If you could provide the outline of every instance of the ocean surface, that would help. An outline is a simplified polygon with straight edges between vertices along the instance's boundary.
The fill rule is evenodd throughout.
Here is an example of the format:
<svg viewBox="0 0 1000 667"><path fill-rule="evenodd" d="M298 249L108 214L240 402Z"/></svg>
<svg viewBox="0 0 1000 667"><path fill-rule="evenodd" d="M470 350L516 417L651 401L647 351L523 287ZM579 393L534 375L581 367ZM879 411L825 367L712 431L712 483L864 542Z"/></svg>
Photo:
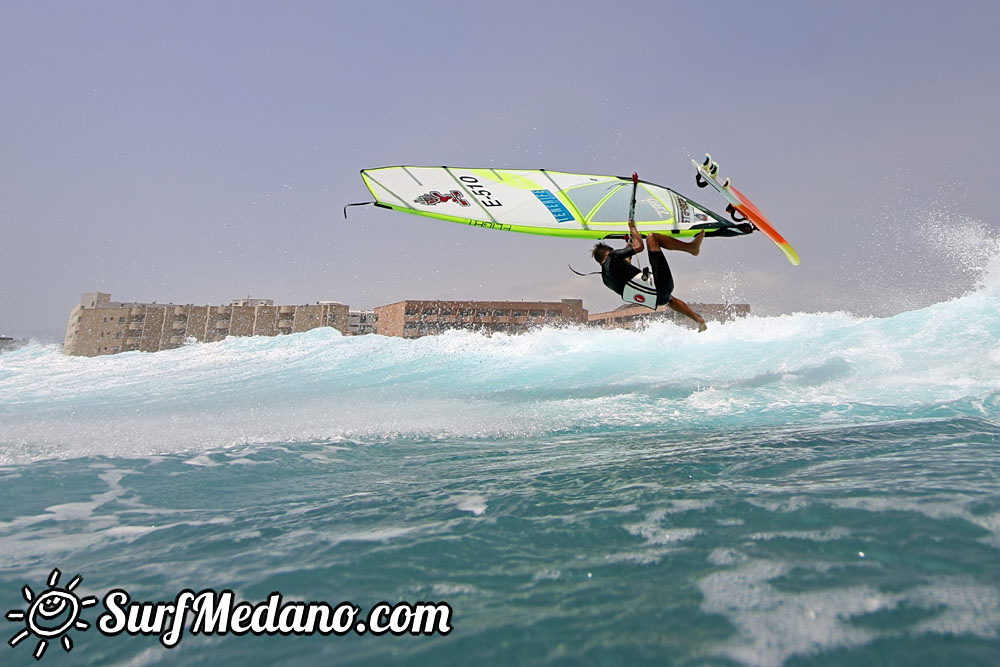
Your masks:
<svg viewBox="0 0 1000 667"><path fill-rule="evenodd" d="M76 358L39 343L0 355L0 604L5 614L1 664L670 665L1000 665L1000 273L995 267L966 296L890 317L862 318L842 313L754 317L712 327L704 335L666 323L639 332L549 328L518 336L454 333L415 340L343 336L329 329L275 338L236 338L159 353ZM227 591L259 610L275 591L284 602L352 603L363 616L380 603L448 603L448 634L194 634L190 615L180 643L166 649L155 626L110 636L99 629L107 594L118 588L148 607L177 600L181 591ZM32 602L46 593L90 601L48 624Z"/></svg>

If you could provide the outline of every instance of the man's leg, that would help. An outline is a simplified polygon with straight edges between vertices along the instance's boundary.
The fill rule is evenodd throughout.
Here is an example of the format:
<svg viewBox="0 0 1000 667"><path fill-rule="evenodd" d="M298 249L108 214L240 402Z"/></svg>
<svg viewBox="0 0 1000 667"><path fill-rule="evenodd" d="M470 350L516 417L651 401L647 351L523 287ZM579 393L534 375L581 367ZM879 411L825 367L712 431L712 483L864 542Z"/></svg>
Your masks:
<svg viewBox="0 0 1000 667"><path fill-rule="evenodd" d="M647 236L647 245L649 250L656 250L661 248L670 250L686 252L692 255L697 256L700 252L701 245L704 238L704 232L700 233L689 242L685 242L670 235L653 232Z"/></svg>
<svg viewBox="0 0 1000 667"><path fill-rule="evenodd" d="M672 297L668 305L671 309L684 315L695 321L699 326L699 332L703 332L708 328L703 317L694 311L684 302L676 297Z"/></svg>

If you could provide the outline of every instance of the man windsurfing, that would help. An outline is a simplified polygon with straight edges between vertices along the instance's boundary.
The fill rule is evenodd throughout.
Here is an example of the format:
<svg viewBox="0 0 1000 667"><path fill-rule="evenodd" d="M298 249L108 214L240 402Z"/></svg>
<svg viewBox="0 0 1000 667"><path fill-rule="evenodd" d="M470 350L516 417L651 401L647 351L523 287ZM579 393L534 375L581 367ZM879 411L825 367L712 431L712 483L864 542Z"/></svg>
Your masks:
<svg viewBox="0 0 1000 667"><path fill-rule="evenodd" d="M674 284L670 268L662 252L662 248L689 253L695 257L699 254L704 235L703 231L688 243L664 234L653 233L649 235L645 245L656 291L655 306L666 305L698 323L699 332L705 331L707 326L703 317L691 309L686 303L672 295ZM644 250L643 238L637 229L634 221L629 220L630 245L617 250L604 243L596 243L591 254L601 266L602 279L605 285L628 301L624 294L630 283L641 271L630 263L630 257Z"/></svg>

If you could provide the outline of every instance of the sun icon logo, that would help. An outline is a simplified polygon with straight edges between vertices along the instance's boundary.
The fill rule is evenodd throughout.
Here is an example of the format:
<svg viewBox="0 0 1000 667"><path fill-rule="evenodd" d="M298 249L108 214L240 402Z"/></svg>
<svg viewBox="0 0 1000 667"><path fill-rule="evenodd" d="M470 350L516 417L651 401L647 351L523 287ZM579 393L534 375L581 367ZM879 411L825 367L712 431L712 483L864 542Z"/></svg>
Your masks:
<svg viewBox="0 0 1000 667"><path fill-rule="evenodd" d="M82 581L82 576L78 574L63 588L58 587L61 572L57 569L53 569L48 578L48 589L36 596L27 584L22 589L22 595L29 604L27 611L11 610L7 612L6 617L8 621L26 621L25 628L13 636L8 643L12 648L32 634L40 639L33 654L36 660L40 660L46 651L50 639L61 638L61 643L66 652L72 651L73 643L68 631L74 628L85 632L91 625L79 618L82 609L97 604L97 598L90 596L80 599L73 591Z"/></svg>

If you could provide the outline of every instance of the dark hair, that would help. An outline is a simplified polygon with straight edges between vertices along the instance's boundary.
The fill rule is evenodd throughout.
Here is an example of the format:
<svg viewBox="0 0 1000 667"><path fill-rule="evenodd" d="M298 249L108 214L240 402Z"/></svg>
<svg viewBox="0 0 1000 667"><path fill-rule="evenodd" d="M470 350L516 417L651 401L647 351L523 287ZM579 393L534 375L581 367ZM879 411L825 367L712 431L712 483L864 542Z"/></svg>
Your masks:
<svg viewBox="0 0 1000 667"><path fill-rule="evenodd" d="M598 263L602 263L604 260L612 250L611 246L601 242L595 244L592 251L592 256Z"/></svg>

